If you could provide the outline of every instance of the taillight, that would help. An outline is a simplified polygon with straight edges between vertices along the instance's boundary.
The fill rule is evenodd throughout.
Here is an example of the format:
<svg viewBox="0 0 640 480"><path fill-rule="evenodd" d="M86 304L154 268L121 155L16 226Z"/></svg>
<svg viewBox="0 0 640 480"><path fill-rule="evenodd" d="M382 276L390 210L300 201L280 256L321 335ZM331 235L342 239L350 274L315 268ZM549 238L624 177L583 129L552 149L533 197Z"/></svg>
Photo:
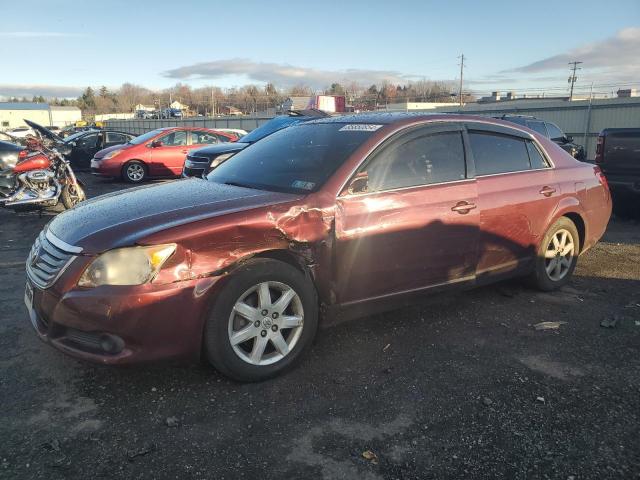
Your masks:
<svg viewBox="0 0 640 480"><path fill-rule="evenodd" d="M28 151L26 149L19 151L18 157L20 160L26 158L28 154Z"/></svg>
<svg viewBox="0 0 640 480"><path fill-rule="evenodd" d="M601 135L597 138L596 152L595 161L597 163L601 163L603 162L604 146L605 137Z"/></svg>
<svg viewBox="0 0 640 480"><path fill-rule="evenodd" d="M596 166L594 168L594 172L600 183L608 192L609 190L609 186L606 177L602 171L600 167Z"/></svg>

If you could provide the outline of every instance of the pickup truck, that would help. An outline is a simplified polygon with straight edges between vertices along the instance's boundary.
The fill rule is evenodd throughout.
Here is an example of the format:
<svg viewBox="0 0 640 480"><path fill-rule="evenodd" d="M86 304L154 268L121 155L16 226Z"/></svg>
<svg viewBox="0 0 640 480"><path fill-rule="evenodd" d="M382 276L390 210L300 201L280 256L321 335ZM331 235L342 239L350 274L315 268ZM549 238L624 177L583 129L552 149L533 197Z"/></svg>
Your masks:
<svg viewBox="0 0 640 480"><path fill-rule="evenodd" d="M600 133L597 141L595 162L602 170L613 193L622 194L629 194L640 196L640 128L606 128Z"/></svg>

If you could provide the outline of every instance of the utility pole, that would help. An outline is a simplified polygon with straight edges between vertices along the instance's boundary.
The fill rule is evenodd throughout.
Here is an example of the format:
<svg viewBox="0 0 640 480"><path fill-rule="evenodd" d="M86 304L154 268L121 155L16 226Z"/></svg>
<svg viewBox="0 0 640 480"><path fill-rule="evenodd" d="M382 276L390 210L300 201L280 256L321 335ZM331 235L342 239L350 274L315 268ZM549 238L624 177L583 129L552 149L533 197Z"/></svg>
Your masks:
<svg viewBox="0 0 640 480"><path fill-rule="evenodd" d="M572 65L571 71L572 71L571 75L568 80L568 81L571 85L570 90L570 96L569 101L572 101L573 96L574 84L577 79L576 75L576 71L582 68L577 65L584 63L580 61L573 61L575 62L570 62L567 64Z"/></svg>
<svg viewBox="0 0 640 480"><path fill-rule="evenodd" d="M462 107L463 103L462 88L463 90L463 78L464 58L464 54L461 54L460 59L461 59L460 66L460 73L459 94L459 106Z"/></svg>

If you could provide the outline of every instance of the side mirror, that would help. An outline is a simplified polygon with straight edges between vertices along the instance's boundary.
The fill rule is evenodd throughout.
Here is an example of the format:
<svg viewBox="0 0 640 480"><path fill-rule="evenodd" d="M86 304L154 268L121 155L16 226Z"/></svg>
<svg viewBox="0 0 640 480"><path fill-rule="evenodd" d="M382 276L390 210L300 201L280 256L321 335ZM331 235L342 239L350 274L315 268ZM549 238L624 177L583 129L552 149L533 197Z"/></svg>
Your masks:
<svg viewBox="0 0 640 480"><path fill-rule="evenodd" d="M69 146L70 145L73 148L77 147L77 143L74 141L75 142L70 142Z"/></svg>
<svg viewBox="0 0 640 480"><path fill-rule="evenodd" d="M368 180L369 180L367 172L361 172L354 177L350 182L347 190L349 194L353 194L366 193L368 190Z"/></svg>
<svg viewBox="0 0 640 480"><path fill-rule="evenodd" d="M156 140L151 143L151 148L155 148L160 147L164 144L163 143L161 140Z"/></svg>

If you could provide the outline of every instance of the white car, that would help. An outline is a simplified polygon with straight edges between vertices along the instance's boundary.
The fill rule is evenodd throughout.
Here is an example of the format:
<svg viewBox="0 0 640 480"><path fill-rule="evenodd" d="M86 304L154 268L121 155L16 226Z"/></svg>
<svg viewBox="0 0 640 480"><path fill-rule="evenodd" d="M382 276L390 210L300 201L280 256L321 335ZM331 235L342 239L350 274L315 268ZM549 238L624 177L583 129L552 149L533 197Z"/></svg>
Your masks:
<svg viewBox="0 0 640 480"><path fill-rule="evenodd" d="M216 130L225 133L231 133L237 135L239 139L240 138L241 138L249 133L245 130L241 129L223 128L218 128L212 127Z"/></svg>
<svg viewBox="0 0 640 480"><path fill-rule="evenodd" d="M18 127L7 131L7 133L14 137L19 138L24 138L28 136L29 135L35 136L35 132L30 128L25 126L26 127Z"/></svg>

